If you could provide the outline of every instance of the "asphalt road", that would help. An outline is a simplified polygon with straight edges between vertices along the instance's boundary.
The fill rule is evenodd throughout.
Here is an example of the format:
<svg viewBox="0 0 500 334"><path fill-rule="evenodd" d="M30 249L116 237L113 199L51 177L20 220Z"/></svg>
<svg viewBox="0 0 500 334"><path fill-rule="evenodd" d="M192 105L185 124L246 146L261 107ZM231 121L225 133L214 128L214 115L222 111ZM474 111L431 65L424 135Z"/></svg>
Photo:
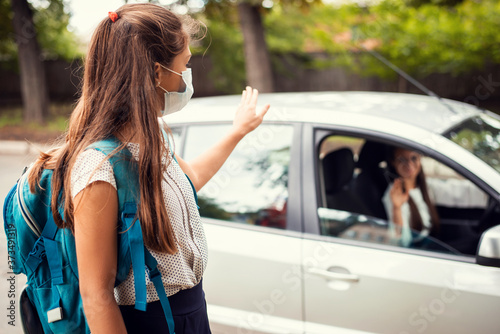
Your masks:
<svg viewBox="0 0 500 334"><path fill-rule="evenodd" d="M21 334L22 330L18 310L18 297L26 281L25 277L21 275L15 276L11 273L8 267L8 258L6 245L7 241L3 228L3 215L2 213L1 224L2 230L0 233L0 327L0 333L11 334ZM15 154L13 155L4 155L0 154L0 204L3 209L4 200L9 190L15 183L22 172L24 167L29 164L35 159L34 155ZM14 309L9 311L8 307L12 308L11 304L14 305Z"/></svg>

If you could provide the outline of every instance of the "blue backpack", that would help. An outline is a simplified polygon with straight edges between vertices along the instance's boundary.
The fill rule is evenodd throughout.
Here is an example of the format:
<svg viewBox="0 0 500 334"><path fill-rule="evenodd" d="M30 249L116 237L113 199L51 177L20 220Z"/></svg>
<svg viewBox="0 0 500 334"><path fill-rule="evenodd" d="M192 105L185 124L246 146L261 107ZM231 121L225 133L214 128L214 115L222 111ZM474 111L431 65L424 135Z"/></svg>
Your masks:
<svg viewBox="0 0 500 334"><path fill-rule="evenodd" d="M3 211L4 226L7 238L10 269L16 274L26 274L28 284L21 295L20 310L24 331L28 333L90 333L85 317L79 289L79 283L74 235L69 230L58 228L55 224L50 206L52 170L45 169L42 174L40 184L35 193L31 193L27 180L28 173L24 173L8 194L5 200ZM131 264L134 274L135 296L135 309L145 311L147 306L146 281L145 276L146 270L154 284L166 317L170 334L174 333L174 324L170 306L155 259L144 246L140 222L136 216L138 197L138 178L130 152L124 149L110 156L121 143L115 137L92 144L89 148L98 150L108 156L113 169L117 187L120 215L118 225L118 252L116 286L127 278Z"/></svg>

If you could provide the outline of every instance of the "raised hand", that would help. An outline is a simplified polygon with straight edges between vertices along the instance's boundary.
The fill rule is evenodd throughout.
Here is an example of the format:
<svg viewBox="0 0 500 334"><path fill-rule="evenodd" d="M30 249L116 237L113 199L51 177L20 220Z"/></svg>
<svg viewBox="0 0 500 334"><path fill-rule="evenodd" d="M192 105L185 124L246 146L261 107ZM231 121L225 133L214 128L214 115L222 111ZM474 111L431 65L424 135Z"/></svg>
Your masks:
<svg viewBox="0 0 500 334"><path fill-rule="evenodd" d="M233 121L233 127L234 131L243 136L244 136L259 126L262 122L263 118L271 106L269 104L263 107L259 113L256 112L257 103L258 97L258 93L257 89L252 89L251 87L247 86L245 90L243 91L241 101L237 108L234 120Z"/></svg>
<svg viewBox="0 0 500 334"><path fill-rule="evenodd" d="M401 178L397 178L394 182L392 187L390 191L390 197L394 207L396 208L400 208L403 204L407 202L409 198L409 194L408 190L404 185L404 180Z"/></svg>

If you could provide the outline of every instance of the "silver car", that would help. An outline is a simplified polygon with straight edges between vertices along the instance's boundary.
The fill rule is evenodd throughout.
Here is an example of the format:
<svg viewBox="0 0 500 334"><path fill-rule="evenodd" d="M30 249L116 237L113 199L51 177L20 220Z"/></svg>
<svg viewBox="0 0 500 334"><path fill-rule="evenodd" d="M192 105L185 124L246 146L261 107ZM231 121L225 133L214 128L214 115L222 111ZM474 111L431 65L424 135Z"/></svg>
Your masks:
<svg viewBox="0 0 500 334"><path fill-rule="evenodd" d="M500 333L500 225L500 178L500 117L463 103L424 96L392 93L345 92L261 94L259 103L272 105L262 125L242 141L220 171L198 194L209 248L209 263L203 281L213 333L455 333ZM424 242L405 247L392 243L388 233L389 224L381 199L390 182L385 155L388 145L415 150L422 154L422 164L428 179L435 179L439 184L435 201L441 223L440 238L425 237ZM193 99L182 112L165 117L175 136L175 151L189 161L220 139L230 128L238 96Z"/></svg>

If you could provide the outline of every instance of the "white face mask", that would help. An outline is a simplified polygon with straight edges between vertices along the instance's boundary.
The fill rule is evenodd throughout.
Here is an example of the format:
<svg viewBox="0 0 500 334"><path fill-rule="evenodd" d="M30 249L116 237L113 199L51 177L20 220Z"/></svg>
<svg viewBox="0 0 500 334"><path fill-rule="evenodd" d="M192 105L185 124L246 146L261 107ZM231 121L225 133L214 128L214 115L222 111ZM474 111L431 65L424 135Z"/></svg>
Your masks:
<svg viewBox="0 0 500 334"><path fill-rule="evenodd" d="M181 76L186 86L185 92L169 92L162 87L158 83L158 87L165 91L164 98L165 96L165 103L164 108L161 112L163 116L176 112L182 109L189 101L194 93L194 89L192 83L192 76L191 67L181 73L179 73L167 68L160 64L164 68L171 72Z"/></svg>

